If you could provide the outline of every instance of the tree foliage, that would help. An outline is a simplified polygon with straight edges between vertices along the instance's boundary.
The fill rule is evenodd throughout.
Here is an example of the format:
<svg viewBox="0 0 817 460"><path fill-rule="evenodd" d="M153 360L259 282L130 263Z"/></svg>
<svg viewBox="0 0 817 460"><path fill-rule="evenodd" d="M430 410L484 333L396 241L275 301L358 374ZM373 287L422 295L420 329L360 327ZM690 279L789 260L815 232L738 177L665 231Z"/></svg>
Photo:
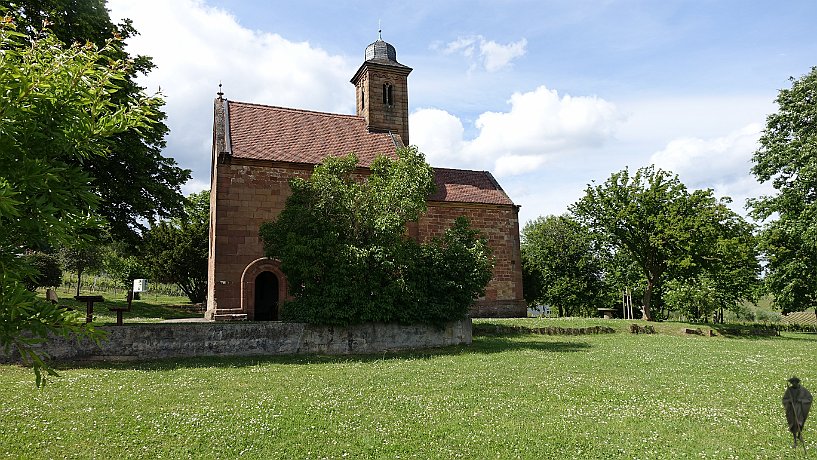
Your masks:
<svg viewBox="0 0 817 460"><path fill-rule="evenodd" d="M394 304L388 305L393 311L394 316L385 321L396 321L410 324L421 323L439 324L464 317L475 298L484 294L485 287L491 278L493 265L487 241L478 230L471 228L467 218L459 216L443 236L433 238L425 244L418 244L412 240L404 240L401 244L410 249L409 253L415 256L405 261L406 270L403 272L405 289L393 298Z"/></svg>
<svg viewBox="0 0 817 460"><path fill-rule="evenodd" d="M524 280L525 298L529 304L547 304L557 308L560 316L572 316L578 314L586 314L595 309L603 291L601 262L594 250L594 237L569 215L541 217L526 224L522 232L522 265Z"/></svg>
<svg viewBox="0 0 817 460"><path fill-rule="evenodd" d="M714 288L714 304L722 317L723 310L738 311L744 301L757 301L761 283L759 276L761 270L754 226L728 208L724 202L714 204L712 203L699 212L708 219L702 219L711 234L708 240L704 240L705 247L701 254L702 259L698 264L703 270L695 276L705 278Z"/></svg>
<svg viewBox="0 0 817 460"><path fill-rule="evenodd" d="M104 247L102 258L102 267L106 274L113 280L120 283L120 286L124 289L131 289L133 285L133 280L141 278L148 278L148 271L142 258L127 245L120 242L112 242Z"/></svg>
<svg viewBox="0 0 817 460"><path fill-rule="evenodd" d="M79 296L82 282L82 277L83 273L94 272L98 271L102 265L102 250L97 241L93 241L89 242L79 241L66 246L60 249L59 254L62 265L68 270L75 272L77 275L76 295Z"/></svg>
<svg viewBox="0 0 817 460"><path fill-rule="evenodd" d="M715 286L709 278L705 276L701 276L688 280L683 280L675 279L671 280L666 283L666 291L664 295L664 299L668 307L679 312L685 316L690 320L697 321L708 319L718 308L717 293Z"/></svg>
<svg viewBox="0 0 817 460"><path fill-rule="evenodd" d="M24 263L31 267L36 274L31 278L25 281L25 285L28 290L33 291L41 287L55 287L62 284L62 272L58 258L51 254L40 252L33 252L25 255Z"/></svg>
<svg viewBox="0 0 817 460"><path fill-rule="evenodd" d="M108 11L105 7L105 0L12 0L9 4L10 10L6 13L14 15L18 31L34 37L39 34L46 24L59 41L69 45L79 41L82 45L89 40L99 47L104 46L107 39L112 38L116 28L111 22Z"/></svg>
<svg viewBox="0 0 817 460"><path fill-rule="evenodd" d="M66 46L48 32L33 40L15 30L13 19L6 17L0 24L0 344L6 351L15 346L23 357L33 363L39 385L45 367L41 357L30 346L50 333L98 336L92 329L76 321L77 317L37 299L23 284L35 275L33 268L18 256L31 247L59 247L77 241L79 229L100 229L102 223L95 213L99 198L94 192L92 179L80 165L109 153L108 138L116 133L149 125L160 100L140 95L114 100L118 85L131 71L128 62L109 58L114 41L99 50L92 44Z"/></svg>
<svg viewBox="0 0 817 460"><path fill-rule="evenodd" d="M629 296L629 300L643 298L646 281L642 270L638 263L630 254L628 250L611 245L606 240L598 240L595 242L603 248L598 252L601 259L604 285L604 303L612 307L623 306L624 296ZM639 303L632 303L633 309L640 309ZM596 239L600 236L595 233Z"/></svg>
<svg viewBox="0 0 817 460"><path fill-rule="evenodd" d="M766 267L765 288L773 295L774 303L784 312L801 311L817 305L817 67L813 67L809 73L797 79L791 78L792 87L780 91L776 100L778 112L767 116L766 126L760 139L760 148L754 153L752 173L762 182L770 182L777 192L773 195L761 197L750 202L753 214L758 219L773 219L765 225L761 235L761 248L767 263Z"/></svg>
<svg viewBox="0 0 817 460"><path fill-rule="evenodd" d="M726 202L716 200L711 190L696 190L690 193L677 177L651 166L639 169L632 177L627 169L615 173L602 185L588 186L585 196L571 207L579 220L637 262L642 271L645 283L642 304L643 319L653 320L654 295L663 293L663 283L671 279L689 280L706 273L723 294L724 305L732 305L740 298L751 296L753 284L757 278L758 267L750 225L726 206Z"/></svg>
<svg viewBox="0 0 817 460"><path fill-rule="evenodd" d="M178 215L184 200L179 187L190 178L190 171L179 168L174 159L162 156L167 128L161 99L152 99L152 111L145 113L139 125L109 133L99 141L108 149L108 154L80 157L67 154L60 159L66 163L81 167L91 178L94 194L100 199L97 211L109 224L108 230L115 239L132 244L138 241L139 232L146 230L145 222L152 222L156 217L165 218ZM134 82L138 74L147 74L155 67L149 57L140 55L131 57L125 50L125 40L137 33L128 19L117 25L112 23L104 0L15 0L10 5L10 11L18 25L18 30L34 38L38 37L44 24L66 46L92 44L99 48L103 60L130 63L120 77L110 81L109 96L111 104L126 106L130 100L139 98L144 89Z"/></svg>
<svg viewBox="0 0 817 460"><path fill-rule="evenodd" d="M369 174L355 168L358 160L354 155L338 158L330 157L317 166L309 179L294 179L291 183L292 193L276 221L263 223L260 230L266 255L280 260L294 300L284 306L282 315L285 319L326 324L350 324L366 322L441 323L464 316L475 297L483 293L492 271L487 244L462 218L442 236L422 245L406 237L406 224L419 218L426 208L426 199L433 190L433 173L422 154L411 148L399 150L397 161L380 156L372 163Z"/></svg>
<svg viewBox="0 0 817 460"><path fill-rule="evenodd" d="M176 283L192 302L197 303L205 301L207 288L207 278L210 192L206 190L191 195L187 198L184 208L184 216L157 223L145 234L142 254L145 265L154 280L167 283Z"/></svg>

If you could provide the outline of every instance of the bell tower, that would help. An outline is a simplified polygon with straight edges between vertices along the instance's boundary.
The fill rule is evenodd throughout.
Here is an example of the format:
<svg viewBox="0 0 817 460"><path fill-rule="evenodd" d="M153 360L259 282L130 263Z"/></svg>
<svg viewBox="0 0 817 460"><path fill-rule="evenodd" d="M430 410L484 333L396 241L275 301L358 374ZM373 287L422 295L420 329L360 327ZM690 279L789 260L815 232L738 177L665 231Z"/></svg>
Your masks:
<svg viewBox="0 0 817 460"><path fill-rule="evenodd" d="M408 95L407 78L412 69L397 62L395 47L379 38L365 49L365 60L350 81L356 88L356 113L365 119L370 132L389 132L399 136L405 146L409 146L408 107Z"/></svg>

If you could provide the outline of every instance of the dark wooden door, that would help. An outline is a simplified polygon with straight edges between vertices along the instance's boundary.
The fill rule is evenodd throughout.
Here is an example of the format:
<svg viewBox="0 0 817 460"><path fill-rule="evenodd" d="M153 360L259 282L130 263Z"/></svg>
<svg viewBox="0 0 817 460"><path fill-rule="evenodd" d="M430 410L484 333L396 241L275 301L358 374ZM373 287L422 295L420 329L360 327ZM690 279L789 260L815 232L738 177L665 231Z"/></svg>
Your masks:
<svg viewBox="0 0 817 460"><path fill-rule="evenodd" d="M255 312L254 319L257 321L278 321L278 301L279 293L277 276L271 272L263 272L257 276L255 283Z"/></svg>

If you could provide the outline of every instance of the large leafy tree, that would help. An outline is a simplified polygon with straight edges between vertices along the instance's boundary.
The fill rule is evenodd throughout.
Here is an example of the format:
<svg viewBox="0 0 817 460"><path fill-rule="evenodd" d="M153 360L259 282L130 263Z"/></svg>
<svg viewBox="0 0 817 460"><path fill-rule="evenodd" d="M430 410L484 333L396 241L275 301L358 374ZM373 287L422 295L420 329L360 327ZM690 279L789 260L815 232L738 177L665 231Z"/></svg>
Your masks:
<svg viewBox="0 0 817 460"><path fill-rule="evenodd" d="M616 246L629 252L630 256L638 262L646 282L642 304L643 319L653 320L652 308L653 294L660 283L661 279L673 263L683 265L688 261L692 226L690 220L694 211L689 207L688 192L680 181L666 172L649 167L639 169L632 177L627 169L613 174L604 184L587 187L584 197L572 206L572 210L579 220Z"/></svg>
<svg viewBox="0 0 817 460"><path fill-rule="evenodd" d="M117 240L134 244L138 239L138 233L146 229L145 222L151 222L157 217L169 217L177 214L184 202L179 187L190 178L190 171L179 168L174 159L161 155L168 129L164 121L166 117L158 100L150 114L140 124L109 135L105 138L109 154L82 158L66 155L61 160L82 167L91 177L94 192L99 198L98 213L108 221L110 234ZM15 15L19 30L35 38L45 24L64 45L92 43L101 48L105 58L120 61L132 60L132 64L121 77L111 82L111 102L118 105L126 104L131 98L138 98L143 89L134 81L138 75L150 72L154 67L150 57L140 55L131 57L124 49L126 39L137 33L129 20L117 25L112 23L104 0L14 0L9 5L9 13Z"/></svg>
<svg viewBox="0 0 817 460"><path fill-rule="evenodd" d="M60 249L59 256L63 267L77 274L76 296L80 295L83 273L94 272L98 270L102 265L102 248L95 242L81 242L72 244Z"/></svg>
<svg viewBox="0 0 817 460"><path fill-rule="evenodd" d="M714 304L722 321L724 310L738 311L744 300L757 301L760 285L760 267L757 240L754 235L755 227L726 206L726 202L712 203L700 210L702 226L709 229L710 236L708 240L704 240L707 246L700 252L702 259L698 263L703 273L698 273L697 278L705 277L714 287Z"/></svg>
<svg viewBox="0 0 817 460"><path fill-rule="evenodd" d="M522 232L522 264L524 279L525 298L529 304L548 304L558 308L559 316L570 316L581 313L586 314L596 307L603 291L601 262L594 249L594 237L570 215L541 217L526 224Z"/></svg>
<svg viewBox="0 0 817 460"><path fill-rule="evenodd" d="M688 280L707 272L723 292L727 303L751 294L751 280L756 279L757 263L751 237L751 226L726 206L726 202L718 201L710 190L697 190L689 192L676 176L651 166L639 169L633 176L626 170L615 173L602 185L588 186L585 196L571 207L577 218L618 249L626 251L642 270L645 284L643 291L642 312L644 320L653 320L654 295L662 292L663 282L672 279Z"/></svg>
<svg viewBox="0 0 817 460"><path fill-rule="evenodd" d="M766 268L765 287L773 296L774 302L783 312L800 311L817 305L817 67L813 67L809 73L797 79L791 78L792 87L780 91L776 100L778 111L768 116L765 129L760 139L760 147L754 154L752 172L762 182L770 182L777 191L774 195L761 197L750 202L753 214L758 219L774 219L767 223L761 234L761 249L767 262Z"/></svg>
<svg viewBox="0 0 817 460"><path fill-rule="evenodd" d="M128 129L150 125L160 100L133 93L124 100L112 97L119 88L116 84L132 72L128 62L109 57L115 45L107 44L99 51L94 44L67 46L47 32L33 40L15 31L14 19L7 17L0 22L0 348L16 347L23 357L33 363L39 385L44 362L30 345L51 333L95 335L93 330L78 322L76 317L38 298L24 287L25 281L36 278L35 270L20 255L29 247L62 247L81 238L80 231L102 228L102 222L96 215L96 208L100 200L92 184L92 178L80 164L108 154L110 136Z"/></svg>
<svg viewBox="0 0 817 460"><path fill-rule="evenodd" d="M157 281L177 284L193 303L204 302L206 295L207 279L209 216L209 208L210 194L208 190L189 195L185 203L183 216L160 222L155 225L144 235L143 260L152 278Z"/></svg>
<svg viewBox="0 0 817 460"><path fill-rule="evenodd" d="M722 321L724 310L738 311L745 300L755 301L760 285L759 275L760 267L752 225L721 203L699 208L701 217L698 232L705 247L700 250L693 270L686 270L669 280L664 298L669 308L680 311L689 318L699 320L708 320L714 311Z"/></svg>
<svg viewBox="0 0 817 460"><path fill-rule="evenodd" d="M426 208L426 199L433 189L432 171L421 153L412 148L399 150L395 161L382 156L374 161L365 177L360 177L355 155L338 158L330 157L317 166L309 179L294 179L291 183L292 193L276 221L264 223L260 230L267 256L279 259L289 284L289 293L295 298L283 308L282 315L285 319L328 324L349 324L366 322L441 323L464 316L474 298L482 293L491 276L492 267L486 242L462 218L441 237L421 245L406 236L406 224L419 218Z"/></svg>

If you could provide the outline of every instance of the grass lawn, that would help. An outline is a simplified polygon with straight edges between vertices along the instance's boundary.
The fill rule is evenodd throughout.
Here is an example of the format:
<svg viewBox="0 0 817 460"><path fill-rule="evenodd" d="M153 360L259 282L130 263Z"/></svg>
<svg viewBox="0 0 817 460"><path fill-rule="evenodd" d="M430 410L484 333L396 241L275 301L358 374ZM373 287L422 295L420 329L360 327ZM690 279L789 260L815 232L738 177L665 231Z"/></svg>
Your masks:
<svg viewBox="0 0 817 460"><path fill-rule="evenodd" d="M529 334L475 337L473 345L419 353L354 357L207 358L128 363L88 363L64 365L43 391L34 388L32 371L15 366L0 366L0 458L266 458L652 458L803 458L791 449L781 403L787 377L798 374L805 386L817 391L817 335L785 333L780 337L762 338L685 336L680 332L687 324L659 323L655 335L633 335L625 332L588 336L553 336ZM612 323L617 330L625 331L630 321L526 319L500 323L573 327ZM817 441L817 421L806 425L805 440Z"/></svg>
<svg viewBox="0 0 817 460"><path fill-rule="evenodd" d="M195 309L186 297L169 296L144 292L142 300L134 300L130 311L124 313L124 323L133 323L158 322L166 319L195 318L202 318L204 313ZM108 309L114 307L127 308L127 294L123 292L116 294L93 292L83 292L82 294L102 295L106 301L94 304L94 325L116 324L116 313ZM73 293L66 293L61 288L58 292L59 298L58 304L71 307L84 319L86 310L86 303L74 300ZM40 297L45 297L44 291L40 291Z"/></svg>

